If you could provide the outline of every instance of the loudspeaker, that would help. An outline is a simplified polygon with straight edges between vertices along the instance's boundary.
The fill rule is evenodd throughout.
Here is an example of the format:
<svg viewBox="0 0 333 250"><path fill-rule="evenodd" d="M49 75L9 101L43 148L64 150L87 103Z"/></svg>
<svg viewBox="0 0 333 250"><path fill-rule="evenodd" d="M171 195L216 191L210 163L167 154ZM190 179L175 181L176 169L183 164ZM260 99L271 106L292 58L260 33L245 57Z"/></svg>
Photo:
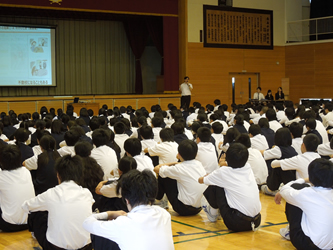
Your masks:
<svg viewBox="0 0 333 250"><path fill-rule="evenodd" d="M218 0L218 5L219 7L223 7L227 6L232 7L233 5L233 0Z"/></svg>

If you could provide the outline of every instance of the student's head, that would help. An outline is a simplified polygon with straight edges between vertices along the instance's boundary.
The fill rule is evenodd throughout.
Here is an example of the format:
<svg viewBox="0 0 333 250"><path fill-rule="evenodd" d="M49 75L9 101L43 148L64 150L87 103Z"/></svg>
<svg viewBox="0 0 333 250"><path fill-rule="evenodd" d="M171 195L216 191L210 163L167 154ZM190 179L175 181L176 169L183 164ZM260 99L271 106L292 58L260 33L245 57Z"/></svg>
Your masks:
<svg viewBox="0 0 333 250"><path fill-rule="evenodd" d="M142 150L142 145L139 139L137 138L128 138L124 143L124 149L126 152L128 154L133 157L140 154Z"/></svg>
<svg viewBox="0 0 333 250"><path fill-rule="evenodd" d="M186 161L195 159L195 158L197 154L198 148L197 144L193 141L189 140L184 140L179 144L178 148L178 152L182 159Z"/></svg>
<svg viewBox="0 0 333 250"><path fill-rule="evenodd" d="M45 129L46 124L44 120L43 120L40 119L36 120L35 124L35 128L38 129Z"/></svg>
<svg viewBox="0 0 333 250"><path fill-rule="evenodd" d="M171 129L173 129L175 135L182 134L184 133L184 126L183 124L179 122L176 122L171 125Z"/></svg>
<svg viewBox="0 0 333 250"><path fill-rule="evenodd" d="M205 122L207 121L207 117L206 113L200 113L199 115L198 113L197 119L198 121Z"/></svg>
<svg viewBox="0 0 333 250"><path fill-rule="evenodd" d="M285 115L286 115L288 119L292 119L295 114L295 109L292 107L287 107L285 110Z"/></svg>
<svg viewBox="0 0 333 250"><path fill-rule="evenodd" d="M95 129L92 134L92 138L93 144L97 147L104 146L102 145L107 145L107 144L110 139L110 135L109 134L106 130L102 129Z"/></svg>
<svg viewBox="0 0 333 250"><path fill-rule="evenodd" d="M212 130L214 134L221 134L223 130L223 125L219 122L214 122L212 125Z"/></svg>
<svg viewBox="0 0 333 250"><path fill-rule="evenodd" d="M121 122L118 122L114 124L114 130L115 134L123 134L125 131L125 124Z"/></svg>
<svg viewBox="0 0 333 250"><path fill-rule="evenodd" d="M266 118L269 120L267 121L272 121L277 119L275 110L271 108L269 108L266 112Z"/></svg>
<svg viewBox="0 0 333 250"><path fill-rule="evenodd" d="M80 135L79 133L73 130L70 130L66 132L64 136L64 139L68 147L69 146L73 146L79 141Z"/></svg>
<svg viewBox="0 0 333 250"><path fill-rule="evenodd" d="M51 127L51 133L56 134L60 134L62 131L62 124L61 120L56 119L56 120L53 121Z"/></svg>
<svg viewBox="0 0 333 250"><path fill-rule="evenodd" d="M242 144L238 143L234 143L232 144L231 144L226 153L226 160L229 166L233 168L242 168L246 163L248 159L249 154L247 148Z"/></svg>
<svg viewBox="0 0 333 250"><path fill-rule="evenodd" d="M65 156L58 158L55 163L55 168L60 183L67 181L71 181L71 180L77 183L78 184L80 184L83 176L83 162L81 157L77 156L65 155Z"/></svg>
<svg viewBox="0 0 333 250"><path fill-rule="evenodd" d="M16 143L22 143L26 142L29 138L29 136L30 132L26 129L24 128L20 128L16 130L14 134L15 140L16 138Z"/></svg>
<svg viewBox="0 0 333 250"><path fill-rule="evenodd" d="M197 134L197 138L199 138L201 142L210 142L211 136L211 132L209 128L205 127L202 127L198 129Z"/></svg>
<svg viewBox="0 0 333 250"><path fill-rule="evenodd" d="M78 155L84 158L87 157L89 157L93 148L92 144L87 141L81 141L76 143L74 148L76 155Z"/></svg>
<svg viewBox="0 0 333 250"><path fill-rule="evenodd" d="M131 170L133 169L137 169L137 163L135 159L131 157L125 155L124 157L120 159L118 166L118 168L120 172L121 175L125 174Z"/></svg>
<svg viewBox="0 0 333 250"><path fill-rule="evenodd" d="M152 205L154 202L157 194L158 188L157 179L150 170L144 170L141 172L135 169L134 169L123 175L121 179L117 185L117 194L121 190L121 195L126 201L129 205L129 210L137 206L142 205Z"/></svg>
<svg viewBox="0 0 333 250"><path fill-rule="evenodd" d="M316 128L316 120L313 118L309 118L306 122L306 127L311 130L317 129Z"/></svg>
<svg viewBox="0 0 333 250"><path fill-rule="evenodd" d="M216 106L221 104L221 101L219 99L215 99L214 102L214 103Z"/></svg>
<svg viewBox="0 0 333 250"><path fill-rule="evenodd" d="M13 145L5 145L0 151L0 168L3 170L12 170L20 168L22 166L21 163L21 152L19 148L17 146Z"/></svg>
<svg viewBox="0 0 333 250"><path fill-rule="evenodd" d="M281 128L276 131L274 141L276 146L282 146L284 147L291 146L292 142L292 139L291 134L288 128Z"/></svg>
<svg viewBox="0 0 333 250"><path fill-rule="evenodd" d="M260 127L261 128L269 128L269 123L267 119L268 118L260 118L258 122L258 124Z"/></svg>
<svg viewBox="0 0 333 250"><path fill-rule="evenodd" d="M160 138L161 138L162 142L173 142L174 140L174 131L170 128L165 128L161 130L159 134Z"/></svg>
<svg viewBox="0 0 333 250"><path fill-rule="evenodd" d="M292 122L294 123L290 124L289 128L290 132L291 133L293 138L300 138L302 136L303 132L303 128L302 124L296 122Z"/></svg>
<svg viewBox="0 0 333 250"><path fill-rule="evenodd" d="M56 142L54 138L50 135L44 133L44 134L39 141L39 144L41 148L45 151L51 151L56 150Z"/></svg>
<svg viewBox="0 0 333 250"><path fill-rule="evenodd" d="M253 135L251 136L257 136L255 135L261 134L261 130L260 126L256 124L252 124L249 128L249 134Z"/></svg>
<svg viewBox="0 0 333 250"><path fill-rule="evenodd" d="M316 152L317 148L320 143L320 141L317 135L313 134L308 134L303 138L303 142L305 149L304 151L311 152ZM303 153L303 148L302 151Z"/></svg>
<svg viewBox="0 0 333 250"><path fill-rule="evenodd" d="M198 129L201 127L203 127L203 126L202 122L198 121L197 121L193 122L193 123L191 127L192 132L196 134Z"/></svg>
<svg viewBox="0 0 333 250"><path fill-rule="evenodd" d="M225 145L227 143L232 143L240 134L240 132L235 128L231 128L229 129L228 129L225 136L224 137L223 145Z"/></svg>
<svg viewBox="0 0 333 250"><path fill-rule="evenodd" d="M142 138L147 140L148 139L152 139L153 137L153 132L151 127L147 125L143 125L143 126L139 128L140 136L141 134Z"/></svg>
<svg viewBox="0 0 333 250"><path fill-rule="evenodd" d="M244 124L244 116L240 114L237 114L234 119L235 124L242 125Z"/></svg>
<svg viewBox="0 0 333 250"><path fill-rule="evenodd" d="M321 158L320 158L313 160L309 165L308 169L309 179L312 184L317 187L332 188L333 188L333 163L329 160Z"/></svg>
<svg viewBox="0 0 333 250"><path fill-rule="evenodd" d="M152 119L152 123L153 127L161 127L163 120L162 118L156 116Z"/></svg>
<svg viewBox="0 0 333 250"><path fill-rule="evenodd" d="M311 118L314 118L315 120L316 116L316 112L313 110L308 110L303 113L303 117L302 118L306 121Z"/></svg>
<svg viewBox="0 0 333 250"><path fill-rule="evenodd" d="M249 135L245 133L242 133L240 136L239 135L235 141L235 143L239 143L243 145L247 148L250 148L251 147L251 143Z"/></svg>

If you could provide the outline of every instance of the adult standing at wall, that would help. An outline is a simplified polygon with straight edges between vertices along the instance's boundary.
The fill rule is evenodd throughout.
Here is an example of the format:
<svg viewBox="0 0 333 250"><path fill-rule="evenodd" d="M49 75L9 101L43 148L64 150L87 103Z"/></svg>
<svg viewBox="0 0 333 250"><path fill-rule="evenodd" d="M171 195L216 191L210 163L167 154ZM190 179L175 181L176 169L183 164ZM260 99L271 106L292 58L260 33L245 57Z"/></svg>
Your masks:
<svg viewBox="0 0 333 250"><path fill-rule="evenodd" d="M192 84L188 82L190 77L186 76L184 78L184 83L182 83L179 88L179 89L181 93L181 108L188 109L190 105L191 99L191 92L193 89L193 88Z"/></svg>

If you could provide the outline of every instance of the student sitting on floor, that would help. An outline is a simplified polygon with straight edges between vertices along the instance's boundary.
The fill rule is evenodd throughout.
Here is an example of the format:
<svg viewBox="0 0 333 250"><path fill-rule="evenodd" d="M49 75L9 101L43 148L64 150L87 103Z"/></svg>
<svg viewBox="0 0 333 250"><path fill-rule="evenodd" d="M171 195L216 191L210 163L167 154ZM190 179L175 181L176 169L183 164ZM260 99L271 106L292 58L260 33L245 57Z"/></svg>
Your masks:
<svg viewBox="0 0 333 250"><path fill-rule="evenodd" d="M83 188L79 186L83 173L83 164L82 159L78 156L65 155L57 160L55 166L59 183L56 187L50 189L34 198L25 201L22 206L23 210L30 213L29 218L29 228L32 232L43 249L82 249L86 250L91 249L91 242L89 233L84 230L82 226L83 220L92 214L91 208L94 201L92 196L88 189Z"/></svg>
<svg viewBox="0 0 333 250"><path fill-rule="evenodd" d="M276 194L275 199L276 204L280 204L283 197L286 201L286 216L290 226L288 229L284 228L280 229L280 234L287 239L290 239L293 245L298 249L333 249L333 229L332 225L333 217L333 163L325 159L316 159L310 163L308 170L309 180L312 185L306 184L304 179L300 179L290 182L282 187L279 193Z"/></svg>
<svg viewBox="0 0 333 250"><path fill-rule="evenodd" d="M159 174L158 181L159 190L156 199L161 200L165 193L174 210L181 215L193 215L198 214L201 210L201 206L200 204L203 193L206 187L197 183L198 178L206 174L205 170L201 163L197 160L195 160L198 150L198 146L195 142L188 140L184 140L179 144L177 158L182 162L178 163L170 163L166 165L159 165L155 167L154 171Z"/></svg>
<svg viewBox="0 0 333 250"><path fill-rule="evenodd" d="M266 137L261 134L261 129L259 125L257 124L252 124L249 129L249 135L251 142L251 146L253 149L264 150L268 149L269 147Z"/></svg>
<svg viewBox="0 0 333 250"><path fill-rule="evenodd" d="M198 178L198 182L204 184L209 185L204 194L206 201L203 197L202 206L207 215L208 219L212 222L216 221L220 213L228 229L236 232L254 230L260 225L261 219L261 206L258 189L253 172L250 165L246 163L249 155L247 148L243 145L239 143L233 143L229 148L226 154L226 162L221 160L222 167L216 170L209 175Z"/></svg>
<svg viewBox="0 0 333 250"><path fill-rule="evenodd" d="M30 173L26 168L21 166L21 153L19 149L16 145L7 145L0 149L0 201L0 230L7 232L26 230L28 227L27 223L28 213L21 209L21 204L26 200L35 197L34 189Z"/></svg>
<svg viewBox="0 0 333 250"><path fill-rule="evenodd" d="M294 123L290 124L289 129L291 133L292 137L292 145L298 154L298 155L302 155L301 146L303 142L302 136L303 132L303 126L301 123L293 122Z"/></svg>
<svg viewBox="0 0 333 250"><path fill-rule="evenodd" d="M72 156L76 155L75 154L74 145L78 142L80 137L79 133L73 130L70 130L65 133L64 137L66 144L66 146L64 146L57 150L61 157L62 156L69 154Z"/></svg>
<svg viewBox="0 0 333 250"><path fill-rule="evenodd" d="M134 249L139 250L157 249L164 250L170 250L174 249L171 226L171 217L169 213L160 207L151 205L155 199L157 191L157 182L155 177L148 169L141 172L137 170L132 170L124 175L117 186L117 191L121 190L121 195L126 202L129 212L127 214L123 211L110 211L93 215L89 217L84 221L83 226L86 230L92 234L94 249L105 250L115 249L130 250Z"/></svg>

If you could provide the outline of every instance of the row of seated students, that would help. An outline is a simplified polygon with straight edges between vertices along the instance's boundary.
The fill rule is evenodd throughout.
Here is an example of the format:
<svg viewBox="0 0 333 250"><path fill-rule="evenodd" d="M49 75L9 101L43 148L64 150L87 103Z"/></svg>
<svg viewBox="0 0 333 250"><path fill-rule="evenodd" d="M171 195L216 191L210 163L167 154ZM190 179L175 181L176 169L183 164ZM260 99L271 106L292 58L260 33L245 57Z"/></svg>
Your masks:
<svg viewBox="0 0 333 250"><path fill-rule="evenodd" d="M30 170L36 198L29 196L15 197L17 210L26 217L29 226L29 230L33 232L41 246L50 249L50 244L64 249L90 247L88 239L85 243L82 231L76 233L81 234L82 242L73 242L66 236L72 228L82 228L76 222L88 215L82 210L77 221L69 219L72 209L63 219L69 224L63 235L55 236L55 231L61 221L56 214L42 206L39 202L47 202L39 196L47 192L46 198L53 192L65 194L64 190L59 190L56 180L60 183L72 180L89 190L94 200L93 210L106 211L119 209L129 212L141 203L123 203L122 196L121 178L123 174L135 168L139 171L148 175L159 176L155 196L162 207L167 207L168 199L174 210L181 215L193 215L199 213L203 207L209 220L215 222L221 215L227 227L234 231L255 230L260 224L260 205L258 185L265 194L276 195L279 203L280 186L300 178L307 179L308 164L320 157L315 151L320 143L318 133L308 133L302 141L303 127L302 122L296 120L287 128L271 129L270 114L274 108L262 107L267 118L262 117L247 128L244 124L244 119L250 112L250 108L245 109L243 105L236 108L235 113L227 114L222 105L210 106L207 113L196 102L189 112L181 112L171 105L169 112L162 112L158 106L152 107L153 114L142 108L127 116L120 112L111 112L103 107L99 117L92 117L89 121L89 128L81 116L74 121L69 119L67 125L62 121L67 115L51 118L47 113L41 121L36 121L35 125L41 123L35 132L37 140L33 156L23 158L24 151L20 147L20 163ZM111 245L118 250L117 242L121 249L132 249L130 243L121 237L119 232L113 232L114 228L112 224L105 224L100 219L116 219L115 225L121 221L124 214L107 212L90 218L84 227L93 235L93 242L98 250ZM57 162L63 164L83 165L82 177L74 176L61 177L57 167ZM22 121L19 129L14 132L15 143L24 145L29 139L29 128L24 127L27 122ZM25 223L14 221L2 216L4 223L10 223L10 228L0 227L4 231L16 231L26 227ZM64 141L56 140L52 128L58 122ZM324 243L317 241L318 232L313 239L314 245L332 244L331 240L325 237ZM332 184L319 182L313 184L329 188L331 193ZM51 120L51 133L44 125L47 119ZM147 205L155 203L150 198L141 204ZM289 228L281 231L284 236L289 235ZM163 240L170 243L170 231ZM325 215L331 218L332 205ZM229 127L226 123L233 120L234 126ZM145 242L145 238L141 235L138 242ZM307 120L304 125L309 132L309 124ZM326 161L320 165L330 166L330 162ZM6 152L14 147L4 146ZM22 213L20 203L25 202ZM313 113L310 109L308 113L312 118ZM9 168L4 167L0 175ZM27 211L33 212L27 217ZM290 237L293 231L290 226Z"/></svg>

